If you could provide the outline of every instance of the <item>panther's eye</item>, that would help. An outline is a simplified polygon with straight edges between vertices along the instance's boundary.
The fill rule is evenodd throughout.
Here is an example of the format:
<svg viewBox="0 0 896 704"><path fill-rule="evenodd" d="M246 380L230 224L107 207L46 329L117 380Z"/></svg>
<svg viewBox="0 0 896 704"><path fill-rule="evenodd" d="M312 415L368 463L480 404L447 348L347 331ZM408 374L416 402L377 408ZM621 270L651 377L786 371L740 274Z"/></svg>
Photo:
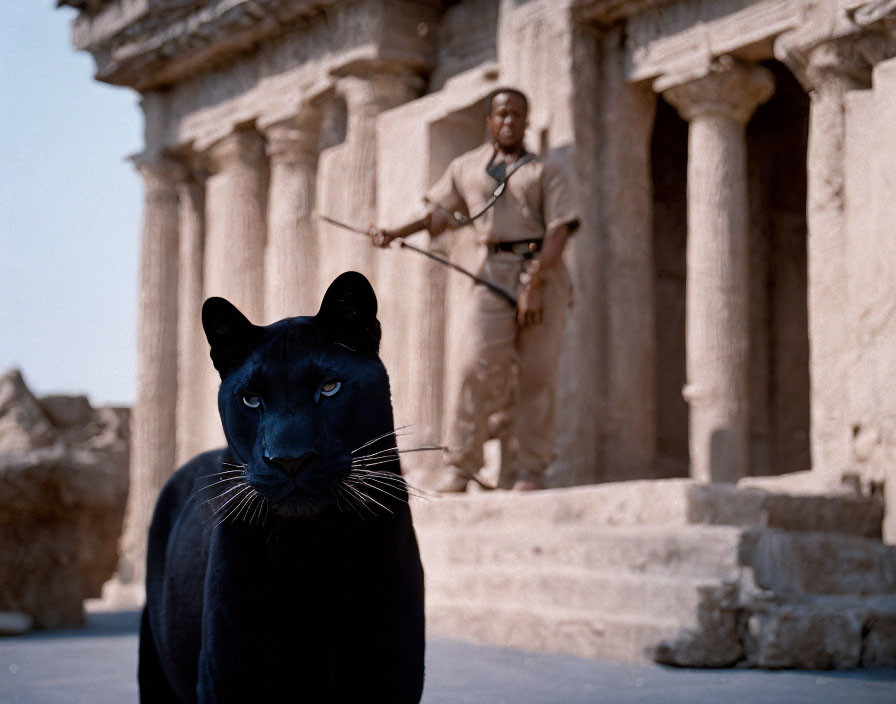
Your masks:
<svg viewBox="0 0 896 704"><path fill-rule="evenodd" d="M341 387L341 381L328 381L322 385L321 390L321 394L328 397L335 395L339 391Z"/></svg>
<svg viewBox="0 0 896 704"><path fill-rule="evenodd" d="M261 403L261 399L258 395L244 394L242 397L242 401L244 405L250 408L258 408Z"/></svg>

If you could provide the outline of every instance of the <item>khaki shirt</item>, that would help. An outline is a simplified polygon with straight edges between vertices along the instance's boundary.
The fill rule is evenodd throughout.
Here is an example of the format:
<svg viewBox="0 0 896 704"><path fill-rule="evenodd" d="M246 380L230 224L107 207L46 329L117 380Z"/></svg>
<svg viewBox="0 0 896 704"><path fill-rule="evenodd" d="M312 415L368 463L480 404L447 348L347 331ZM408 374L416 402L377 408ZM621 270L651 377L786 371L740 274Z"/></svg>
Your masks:
<svg viewBox="0 0 896 704"><path fill-rule="evenodd" d="M480 243L488 244L542 238L548 229L567 224L574 230L578 225L579 219L570 202L565 171L560 163L551 159L544 160L536 157L516 169L509 178L504 192L490 209L472 223ZM495 151L494 146L489 142L454 159L440 179L429 189L423 199L433 206L439 206L451 213L458 211L467 216L480 212L500 183L485 170Z"/></svg>

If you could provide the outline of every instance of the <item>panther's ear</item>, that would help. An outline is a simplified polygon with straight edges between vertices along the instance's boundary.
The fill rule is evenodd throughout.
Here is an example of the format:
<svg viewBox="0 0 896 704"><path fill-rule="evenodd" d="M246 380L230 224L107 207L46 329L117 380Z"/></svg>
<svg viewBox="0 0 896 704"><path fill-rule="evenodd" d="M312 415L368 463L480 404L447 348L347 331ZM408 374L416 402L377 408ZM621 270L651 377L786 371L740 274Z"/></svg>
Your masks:
<svg viewBox="0 0 896 704"><path fill-rule="evenodd" d="M381 327L376 317L377 311L377 303L375 294L368 280L361 273L350 271L342 274L336 278L327 290L316 318L326 331L335 341L355 351L370 355L377 355L381 336Z"/></svg>
<svg viewBox="0 0 896 704"><path fill-rule="evenodd" d="M202 308L202 323L210 348L211 358L222 379L244 362L261 334L261 328L252 324L235 306L225 299L213 296L205 301Z"/></svg>

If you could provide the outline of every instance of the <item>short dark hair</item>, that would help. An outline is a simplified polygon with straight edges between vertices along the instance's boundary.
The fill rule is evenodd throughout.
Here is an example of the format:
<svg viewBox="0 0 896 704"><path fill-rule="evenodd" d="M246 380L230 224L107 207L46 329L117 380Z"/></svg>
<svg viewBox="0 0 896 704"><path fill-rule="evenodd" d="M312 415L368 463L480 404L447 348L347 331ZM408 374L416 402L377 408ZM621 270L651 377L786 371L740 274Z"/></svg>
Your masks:
<svg viewBox="0 0 896 704"><path fill-rule="evenodd" d="M497 88L490 93L487 100L487 115L491 115L493 103L497 96L504 94L514 95L520 98L522 101L527 114L528 114L529 104L527 96L519 89L505 86Z"/></svg>

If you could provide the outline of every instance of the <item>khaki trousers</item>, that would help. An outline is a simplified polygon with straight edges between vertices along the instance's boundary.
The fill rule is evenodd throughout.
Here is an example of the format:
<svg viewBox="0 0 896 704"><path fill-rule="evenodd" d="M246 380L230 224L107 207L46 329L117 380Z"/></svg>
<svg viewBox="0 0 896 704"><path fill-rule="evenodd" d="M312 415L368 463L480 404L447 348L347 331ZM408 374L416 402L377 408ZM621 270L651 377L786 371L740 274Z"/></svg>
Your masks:
<svg viewBox="0 0 896 704"><path fill-rule="evenodd" d="M560 355L565 314L570 298L569 276L561 263L543 275L545 282L542 288L544 315L542 322L520 328L517 322L517 311L503 298L472 282L464 315L464 339L460 345L455 388L448 390L449 427L447 437L446 465L461 470L461 475L478 472L483 465L483 444L489 437L488 421L491 413L511 411L513 455L510 461L518 479L538 479L553 461L556 419L555 396L558 361ZM511 291L517 291L524 261L519 255L499 252L487 255L479 275Z"/></svg>

